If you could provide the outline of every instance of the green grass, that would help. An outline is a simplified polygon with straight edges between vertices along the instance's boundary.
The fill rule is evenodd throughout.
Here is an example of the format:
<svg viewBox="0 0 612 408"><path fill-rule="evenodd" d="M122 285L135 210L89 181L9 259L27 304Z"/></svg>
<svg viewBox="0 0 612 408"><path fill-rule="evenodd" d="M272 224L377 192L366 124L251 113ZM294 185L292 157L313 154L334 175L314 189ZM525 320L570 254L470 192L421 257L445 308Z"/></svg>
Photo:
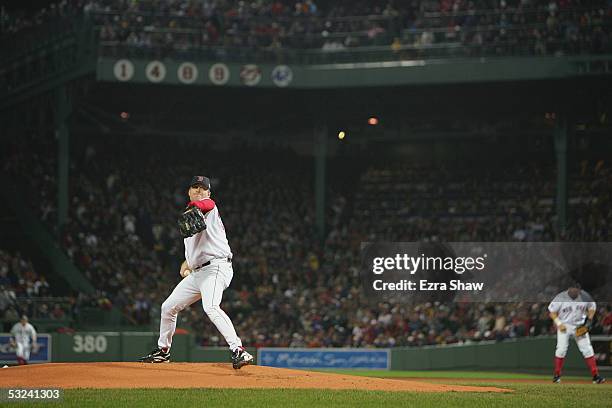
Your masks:
<svg viewBox="0 0 612 408"><path fill-rule="evenodd" d="M430 407L467 407L471 408L512 407L522 406L555 408L566 407L612 407L612 387L591 385L514 384L510 387L516 391L508 394L478 393L428 393L312 390L249 390L175 389L95 390L89 389L65 391L62 407L157 407L221 407L225 408L238 407L284 407L385 407L407 406ZM492 382L485 385L509 387L502 382ZM11 407L31 407L33 404L18 404L10 403ZM61 405L56 403L46 404L36 403L36 407Z"/></svg>
<svg viewBox="0 0 612 408"><path fill-rule="evenodd" d="M464 380L474 379L495 380L528 379L535 379L552 380L552 375L521 373L495 372L479 371L396 371L374 370L319 370L323 372L329 372L348 375L365 376L384 378L430 378L434 379L441 378L445 379ZM562 376L566 380L590 380L590 374L585 371L584 376Z"/></svg>
<svg viewBox="0 0 612 408"><path fill-rule="evenodd" d="M612 407L612 385L576 384L534 384L503 382L515 379L549 379L549 376L534 374L500 373L491 372L413 371L352 371L344 370L337 373L397 378L401 377L446 378L443 382L448 383L482 386L494 386L513 390L513 393L432 393L331 390L298 390L278 389L272 390L250 389L93 389L65 390L62 403L35 403L35 407L144 407L148 408L161 406L165 408L178 407L266 408L271 407L366 407L383 408L412 406L441 408L450 407L482 408L513 407L519 406L552 408L571 407ZM32 403L10 403L10 407L33 407ZM473 381L480 379L488 380L484 382ZM582 376L576 378L585 379L589 377Z"/></svg>

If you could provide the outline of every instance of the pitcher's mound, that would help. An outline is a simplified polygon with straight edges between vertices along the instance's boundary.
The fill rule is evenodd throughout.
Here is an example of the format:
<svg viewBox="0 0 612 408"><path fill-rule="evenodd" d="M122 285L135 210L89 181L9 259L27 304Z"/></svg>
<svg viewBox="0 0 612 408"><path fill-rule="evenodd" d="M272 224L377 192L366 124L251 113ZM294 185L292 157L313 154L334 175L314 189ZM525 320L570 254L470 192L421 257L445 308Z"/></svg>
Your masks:
<svg viewBox="0 0 612 408"><path fill-rule="evenodd" d="M230 364L212 363L183 363L153 364L108 362L110 363L57 363L12 367L1 371L0 387L10 387L107 388L290 388L313 389L344 389L396 391L432 392L458 391L456 392L508 392L509 390L499 388L436 384L413 381L373 378L256 366L247 366L235 371Z"/></svg>

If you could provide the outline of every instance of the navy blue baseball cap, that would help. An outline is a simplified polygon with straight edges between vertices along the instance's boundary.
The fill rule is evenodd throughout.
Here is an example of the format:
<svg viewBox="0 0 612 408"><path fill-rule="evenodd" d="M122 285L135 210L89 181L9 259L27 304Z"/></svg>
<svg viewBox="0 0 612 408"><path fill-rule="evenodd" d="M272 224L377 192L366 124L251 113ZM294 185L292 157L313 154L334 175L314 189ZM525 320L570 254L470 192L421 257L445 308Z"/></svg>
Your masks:
<svg viewBox="0 0 612 408"><path fill-rule="evenodd" d="M210 185L210 180L208 177L202 176L193 176L191 180L190 187L194 186L199 185L203 186L206 190L210 190L211 184Z"/></svg>

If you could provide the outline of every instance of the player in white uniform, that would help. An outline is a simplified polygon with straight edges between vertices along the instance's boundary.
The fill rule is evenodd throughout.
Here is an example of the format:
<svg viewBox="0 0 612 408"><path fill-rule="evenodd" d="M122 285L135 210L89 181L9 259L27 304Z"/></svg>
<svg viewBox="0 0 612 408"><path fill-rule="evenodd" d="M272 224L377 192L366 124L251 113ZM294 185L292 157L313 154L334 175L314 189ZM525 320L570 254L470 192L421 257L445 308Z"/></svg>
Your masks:
<svg viewBox="0 0 612 408"><path fill-rule="evenodd" d="M16 347L16 355L18 364L23 365L27 364L30 357L31 351L35 353L37 352L37 333L33 326L28 321L27 316L23 315L20 321L13 326L11 330L11 344Z"/></svg>
<svg viewBox="0 0 612 408"><path fill-rule="evenodd" d="M183 278L170 295L163 303L161 309L160 334L157 348L140 360L144 362L159 363L169 361L172 338L176 328L177 315L180 311L201 299L204 311L226 340L231 351L233 367L237 369L252 362L254 357L244 349L229 317L220 307L223 291L229 286L233 276L233 272L231 260L233 256L226 237L225 229L215 202L210 197L210 180L203 176L196 176L192 179L188 193L190 201L187 206L197 206L205 215L206 229L184 240L185 250L185 260L180 267L180 274Z"/></svg>
<svg viewBox="0 0 612 408"><path fill-rule="evenodd" d="M569 344L569 338L573 337L589 368L593 377L593 383L602 383L606 380L599 375L588 331L581 335L576 335L576 329L581 326L591 327L592 321L596 311L596 304L588 293L580 289L580 285L574 284L567 290L557 294L548 307L551 318L557 327L557 342L554 363L554 372L553 383L559 383L561 378L561 373L565 356L566 356Z"/></svg>

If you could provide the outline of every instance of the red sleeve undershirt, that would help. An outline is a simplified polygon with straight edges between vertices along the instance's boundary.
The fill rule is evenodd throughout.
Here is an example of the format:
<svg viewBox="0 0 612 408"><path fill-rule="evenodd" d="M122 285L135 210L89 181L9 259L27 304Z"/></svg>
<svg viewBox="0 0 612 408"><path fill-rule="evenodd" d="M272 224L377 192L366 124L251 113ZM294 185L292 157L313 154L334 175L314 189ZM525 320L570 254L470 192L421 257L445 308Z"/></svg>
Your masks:
<svg viewBox="0 0 612 408"><path fill-rule="evenodd" d="M211 210L215 207L215 202L211 199L203 199L205 200L197 201L190 201L187 206L194 206L198 208L204 212L205 213Z"/></svg>

